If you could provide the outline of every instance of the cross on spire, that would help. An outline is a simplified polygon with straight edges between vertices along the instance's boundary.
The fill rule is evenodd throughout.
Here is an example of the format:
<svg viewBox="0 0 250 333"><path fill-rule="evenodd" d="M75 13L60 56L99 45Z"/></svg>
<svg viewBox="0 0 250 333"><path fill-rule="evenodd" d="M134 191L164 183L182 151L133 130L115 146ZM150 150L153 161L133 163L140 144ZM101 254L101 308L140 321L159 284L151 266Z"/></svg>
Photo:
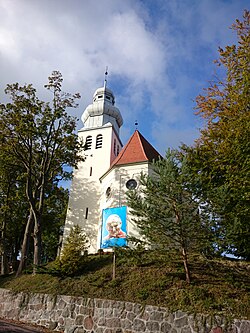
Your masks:
<svg viewBox="0 0 250 333"><path fill-rule="evenodd" d="M105 76L104 83L104 88L106 88L107 84L108 68L108 66L106 66Z"/></svg>
<svg viewBox="0 0 250 333"><path fill-rule="evenodd" d="M136 119L135 121L135 128L137 131L138 127L138 123Z"/></svg>

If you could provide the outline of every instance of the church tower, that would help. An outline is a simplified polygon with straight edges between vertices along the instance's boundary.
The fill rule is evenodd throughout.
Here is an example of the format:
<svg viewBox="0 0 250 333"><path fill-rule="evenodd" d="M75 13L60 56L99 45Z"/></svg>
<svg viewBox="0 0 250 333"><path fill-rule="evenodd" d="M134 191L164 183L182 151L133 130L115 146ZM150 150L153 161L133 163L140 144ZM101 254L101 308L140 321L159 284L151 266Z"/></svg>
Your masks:
<svg viewBox="0 0 250 333"><path fill-rule="evenodd" d="M142 172L148 175L152 175L152 161L159 159L160 155L138 130L134 132L123 149L119 134L123 121L119 109L115 107L115 99L111 90L107 88L105 79L104 86L96 90L93 96L93 103L86 108L81 118L84 126L78 133L79 139L85 142L84 161L78 164L78 168L74 171L64 232L64 242L74 224L80 226L90 241L89 253L95 253L100 249L110 249L114 247L127 245L127 235L139 237L138 231L133 221L126 199L126 192L132 189L140 192L140 176Z"/></svg>
<svg viewBox="0 0 250 333"><path fill-rule="evenodd" d="M101 191L100 182L100 178L109 168L111 164L120 152L122 145L119 135L120 128L123 124L123 120L120 111L115 105L115 98L113 92L107 88L107 82L105 77L104 86L96 90L93 96L93 103L87 106L81 118L84 126L78 133L79 139L85 143L85 150L84 152L85 160L78 164L78 168L74 171L74 175L71 188L64 233L64 241L69 234L71 227L78 224L88 236L90 240L90 245L89 252L92 253L99 249L97 236L101 217L100 206Z"/></svg>

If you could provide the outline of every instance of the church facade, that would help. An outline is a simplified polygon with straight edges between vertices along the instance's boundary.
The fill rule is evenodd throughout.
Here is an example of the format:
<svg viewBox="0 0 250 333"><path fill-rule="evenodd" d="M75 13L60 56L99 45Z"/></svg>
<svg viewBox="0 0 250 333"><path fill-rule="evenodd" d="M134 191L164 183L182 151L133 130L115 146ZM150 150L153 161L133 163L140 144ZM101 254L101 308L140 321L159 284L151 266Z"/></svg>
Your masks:
<svg viewBox="0 0 250 333"><path fill-rule="evenodd" d="M158 159L160 155L138 130L134 132L124 147L120 138L120 129L123 123L123 119L119 110L115 105L115 98L113 92L107 88L105 79L104 86L96 90L93 96L93 102L85 110L81 118L84 125L78 132L79 139L85 143L84 161L78 164L78 168L74 170L64 231L64 241L69 234L71 228L75 225L79 225L90 241L89 253L96 253L100 248L109 249L115 246L127 246L126 235L138 237L138 232L131 219L131 215L126 202L126 192L130 189L140 190L139 180L141 172L151 175L152 171L152 160Z"/></svg>

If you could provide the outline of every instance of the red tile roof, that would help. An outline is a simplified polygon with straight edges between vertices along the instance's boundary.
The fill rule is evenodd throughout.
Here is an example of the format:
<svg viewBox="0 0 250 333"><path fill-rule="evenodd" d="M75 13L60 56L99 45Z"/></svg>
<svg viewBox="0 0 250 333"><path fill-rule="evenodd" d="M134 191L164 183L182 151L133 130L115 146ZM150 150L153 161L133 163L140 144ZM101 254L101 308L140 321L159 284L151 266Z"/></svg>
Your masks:
<svg viewBox="0 0 250 333"><path fill-rule="evenodd" d="M157 160L161 156L154 148L142 135L137 129L130 138L128 142L124 147L119 154L112 163L110 167L111 168L116 165L121 165L139 162L153 161L153 159Z"/></svg>

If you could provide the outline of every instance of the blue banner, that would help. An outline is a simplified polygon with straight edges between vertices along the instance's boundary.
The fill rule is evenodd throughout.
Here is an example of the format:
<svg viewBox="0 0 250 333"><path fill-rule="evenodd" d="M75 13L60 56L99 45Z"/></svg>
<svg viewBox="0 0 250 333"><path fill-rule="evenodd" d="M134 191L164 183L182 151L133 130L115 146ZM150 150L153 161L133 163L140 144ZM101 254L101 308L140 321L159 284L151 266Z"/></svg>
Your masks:
<svg viewBox="0 0 250 333"><path fill-rule="evenodd" d="M127 245L127 241L126 239L127 235L126 218L126 205L121 207L111 208L104 209L102 213L102 220L101 241L100 248L104 249L108 248L119 247L123 247Z"/></svg>

